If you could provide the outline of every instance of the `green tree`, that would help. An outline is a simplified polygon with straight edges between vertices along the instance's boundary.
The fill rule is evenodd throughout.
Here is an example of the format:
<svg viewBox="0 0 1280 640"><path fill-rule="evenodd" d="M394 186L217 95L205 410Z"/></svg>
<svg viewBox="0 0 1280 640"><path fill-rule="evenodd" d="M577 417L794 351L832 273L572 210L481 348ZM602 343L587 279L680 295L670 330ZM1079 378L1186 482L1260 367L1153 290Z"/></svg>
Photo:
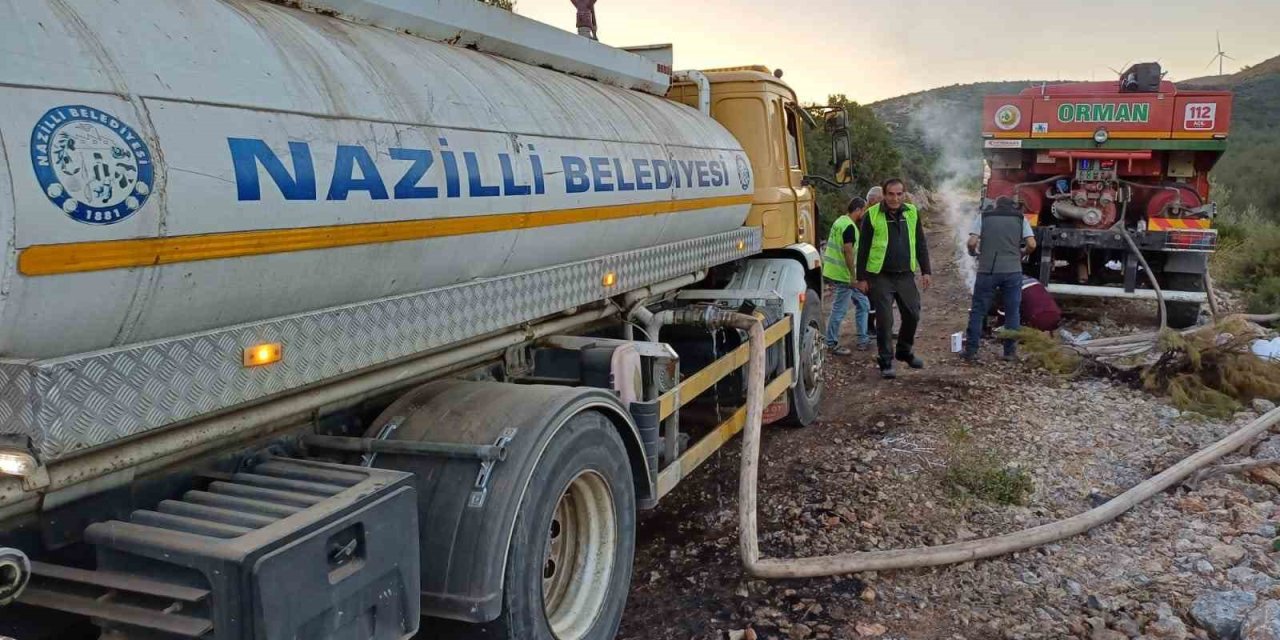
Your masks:
<svg viewBox="0 0 1280 640"><path fill-rule="evenodd" d="M481 3L497 7L510 11L514 11L516 0L479 0Z"/></svg>
<svg viewBox="0 0 1280 640"><path fill-rule="evenodd" d="M893 144L891 132L870 108L849 100L843 93L828 96L827 107L844 107L849 115L850 140L852 145L853 183L837 189L823 183L817 183L820 239L825 239L827 230L837 217L843 213L850 198L865 194L870 187L890 177L903 174L902 157ZM830 178L834 173L831 149L831 136L821 129L806 130L805 149L809 173Z"/></svg>

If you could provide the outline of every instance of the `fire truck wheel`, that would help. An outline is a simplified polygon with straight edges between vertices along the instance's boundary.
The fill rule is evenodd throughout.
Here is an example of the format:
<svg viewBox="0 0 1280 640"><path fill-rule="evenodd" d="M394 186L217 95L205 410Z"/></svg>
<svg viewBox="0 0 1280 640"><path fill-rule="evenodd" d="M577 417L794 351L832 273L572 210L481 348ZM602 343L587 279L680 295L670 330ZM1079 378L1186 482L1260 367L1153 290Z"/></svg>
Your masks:
<svg viewBox="0 0 1280 640"><path fill-rule="evenodd" d="M1201 308L1201 303L1185 302L1166 302L1168 326L1174 329L1184 329L1195 325L1198 320ZM1167 274L1165 287L1173 291L1203 291L1203 277L1198 274L1175 274Z"/></svg>
<svg viewBox="0 0 1280 640"><path fill-rule="evenodd" d="M549 441L530 479L527 493L519 508L506 563L503 611L497 620L480 627L470 627L468 637L520 640L607 640L615 637L628 593L635 542L636 500L626 449L614 426L599 412L586 411L571 418Z"/></svg>
<svg viewBox="0 0 1280 640"><path fill-rule="evenodd" d="M809 426L817 420L818 409L823 389L823 365L825 348L821 312L821 303L818 293L810 289L806 293L805 301L797 332L800 347L798 364L794 371L797 383L788 393L790 412L785 420L786 424L799 427Z"/></svg>

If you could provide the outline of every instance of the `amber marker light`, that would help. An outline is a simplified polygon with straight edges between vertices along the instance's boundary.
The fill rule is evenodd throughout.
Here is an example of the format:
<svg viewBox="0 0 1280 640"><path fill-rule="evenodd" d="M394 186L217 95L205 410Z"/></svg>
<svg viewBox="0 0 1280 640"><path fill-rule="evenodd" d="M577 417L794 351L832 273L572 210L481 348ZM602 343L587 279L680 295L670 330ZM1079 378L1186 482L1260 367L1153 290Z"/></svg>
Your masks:
<svg viewBox="0 0 1280 640"><path fill-rule="evenodd" d="M617 283L617 273L613 271L609 271L604 274L602 278L602 285L605 287L614 287Z"/></svg>
<svg viewBox="0 0 1280 640"><path fill-rule="evenodd" d="M736 244L736 248L739 252L745 250L746 246L745 240L739 239Z"/></svg>
<svg viewBox="0 0 1280 640"><path fill-rule="evenodd" d="M243 353L243 365L246 367L253 367L267 365L280 361L282 358L282 343L263 343L246 348Z"/></svg>

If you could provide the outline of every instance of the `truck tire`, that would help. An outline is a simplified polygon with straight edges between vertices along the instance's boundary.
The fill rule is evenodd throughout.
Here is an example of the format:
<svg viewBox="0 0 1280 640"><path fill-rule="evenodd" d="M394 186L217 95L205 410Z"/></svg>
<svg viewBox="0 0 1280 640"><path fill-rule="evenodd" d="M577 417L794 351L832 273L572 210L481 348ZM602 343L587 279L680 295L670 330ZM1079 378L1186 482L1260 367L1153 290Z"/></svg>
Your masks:
<svg viewBox="0 0 1280 640"><path fill-rule="evenodd" d="M783 423L797 427L806 427L816 422L823 389L823 368L825 344L824 345L820 296L810 288L806 293L804 306L802 310L797 333L799 344L799 361L795 369L797 384L787 392L791 411Z"/></svg>
<svg viewBox="0 0 1280 640"><path fill-rule="evenodd" d="M1183 329L1193 326L1197 323L1201 308L1201 303L1185 302L1166 302L1168 326L1174 329ZM1166 288L1172 291L1204 291L1202 274L1190 274L1174 273L1166 275Z"/></svg>
<svg viewBox="0 0 1280 640"><path fill-rule="evenodd" d="M585 411L569 419L549 441L539 459L518 512L506 562L502 612L496 620L482 625L425 619L423 638L490 638L517 640L607 640L616 637L628 593L635 544L636 500L626 449L614 426L599 412Z"/></svg>

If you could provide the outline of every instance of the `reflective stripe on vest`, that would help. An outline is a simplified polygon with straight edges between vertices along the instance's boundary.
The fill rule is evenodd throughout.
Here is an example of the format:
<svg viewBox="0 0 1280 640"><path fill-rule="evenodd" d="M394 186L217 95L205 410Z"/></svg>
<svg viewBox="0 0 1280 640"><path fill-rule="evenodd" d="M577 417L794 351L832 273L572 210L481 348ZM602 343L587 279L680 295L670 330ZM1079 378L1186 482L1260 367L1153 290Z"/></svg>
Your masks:
<svg viewBox="0 0 1280 640"><path fill-rule="evenodd" d="M832 225L824 253L822 274L826 278L837 282L848 283L852 281L852 267L847 265L843 252L843 238L845 230L852 226L854 230L854 252L856 257L857 248L858 230L856 225L848 215L841 215Z"/></svg>
<svg viewBox="0 0 1280 640"><path fill-rule="evenodd" d="M873 236L866 267L867 273L878 274L883 267L888 247L888 229L887 218L881 209L881 205L877 204L867 211L873 231ZM914 205L904 204L902 213L907 225L908 232L911 268L913 272L918 272L916 227L918 223L918 214Z"/></svg>

